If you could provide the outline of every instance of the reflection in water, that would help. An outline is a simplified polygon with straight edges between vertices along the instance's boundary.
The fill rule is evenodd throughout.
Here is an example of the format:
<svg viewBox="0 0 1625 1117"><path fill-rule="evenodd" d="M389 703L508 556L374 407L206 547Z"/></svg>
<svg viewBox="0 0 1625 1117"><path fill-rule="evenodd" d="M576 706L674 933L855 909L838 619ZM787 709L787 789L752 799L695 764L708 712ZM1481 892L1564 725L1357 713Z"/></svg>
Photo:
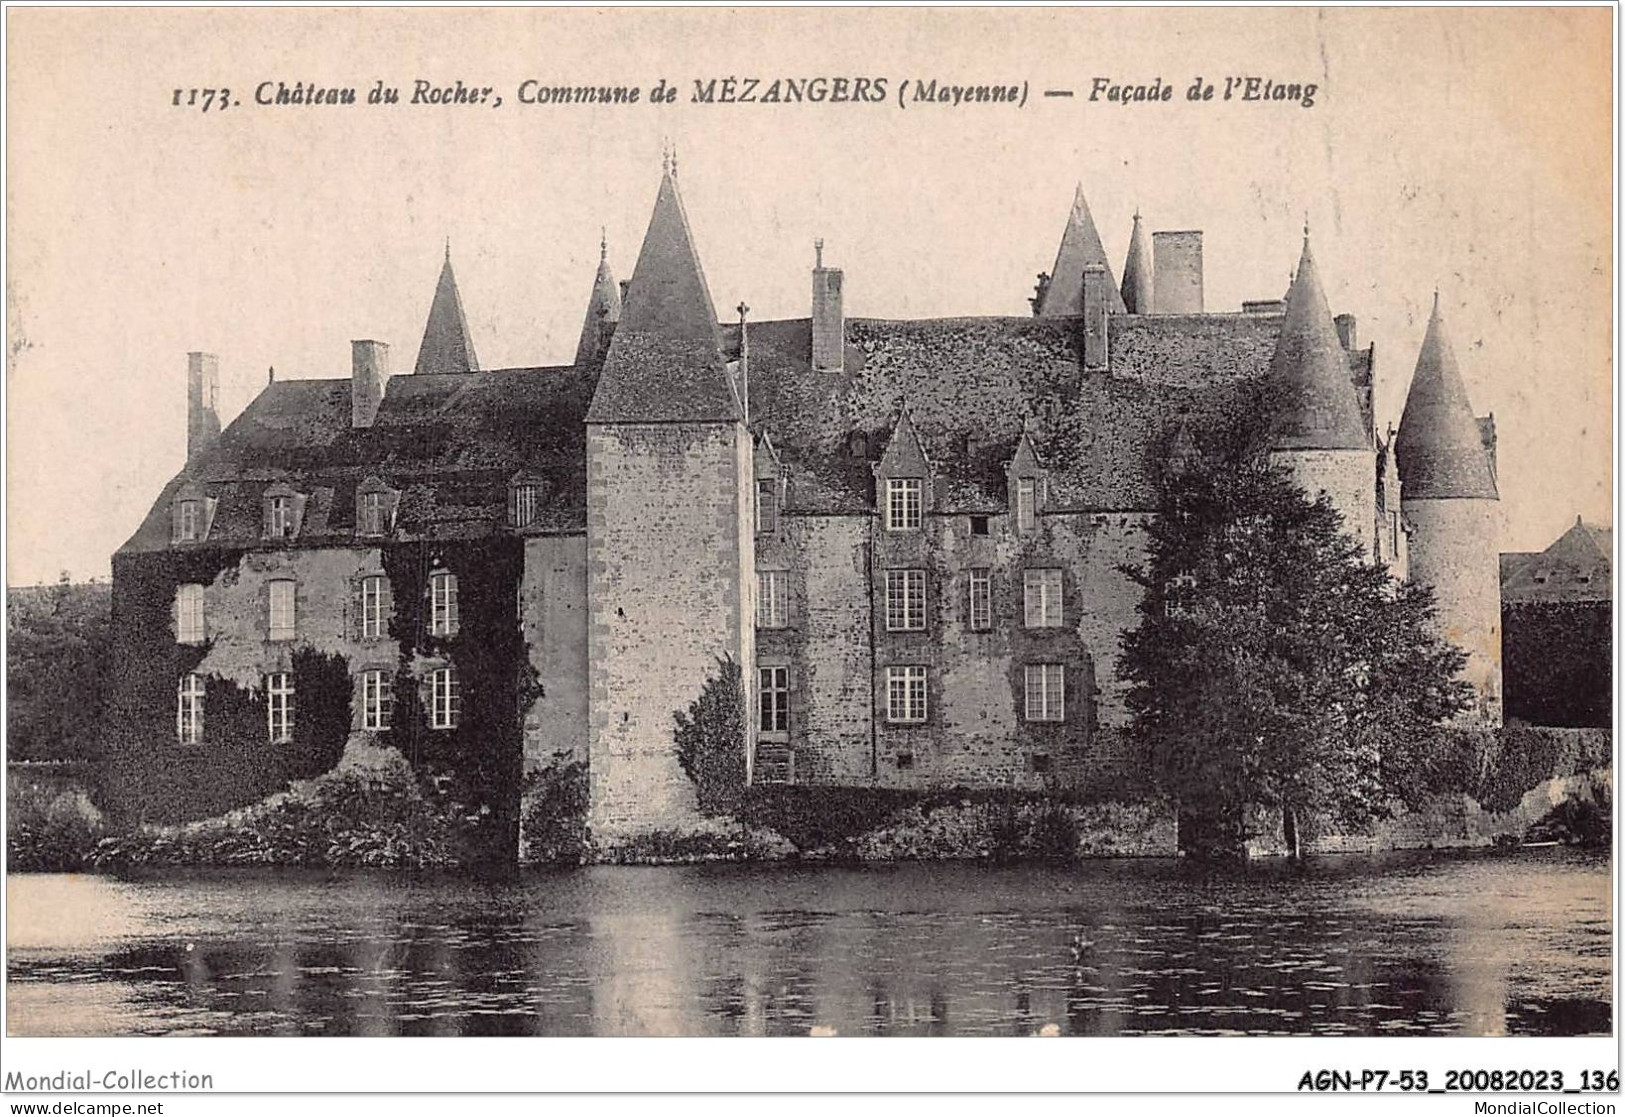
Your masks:
<svg viewBox="0 0 1625 1117"><path fill-rule="evenodd" d="M1099 862L1069 867L1002 867L948 863L843 868L780 866L605 867L496 881L283 871L200 871L144 881L30 875L8 877L11 1025L15 1034L650 1035L1250 1034L1606 1034L1610 983L1609 861L1562 849L1500 854L1329 859L1303 869L1271 864L1211 876L1174 861ZM83 911L72 924L37 913Z"/></svg>

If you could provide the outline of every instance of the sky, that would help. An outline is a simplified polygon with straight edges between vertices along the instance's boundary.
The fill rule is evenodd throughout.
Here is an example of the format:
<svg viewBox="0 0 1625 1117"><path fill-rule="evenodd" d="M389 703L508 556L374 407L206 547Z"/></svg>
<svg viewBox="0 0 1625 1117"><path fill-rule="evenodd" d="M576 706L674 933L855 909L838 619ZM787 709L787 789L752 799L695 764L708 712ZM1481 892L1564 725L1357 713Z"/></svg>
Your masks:
<svg viewBox="0 0 1625 1117"><path fill-rule="evenodd" d="M604 235L617 276L628 278L658 185L663 145L676 144L684 199L717 307L749 303L753 320L807 316L814 238L844 274L847 315L888 318L1024 314L1036 272L1049 268L1079 181L1119 274L1136 208L1151 229L1203 229L1207 310L1283 295L1307 224L1333 311L1357 314L1362 342L1375 342L1379 424L1397 423L1436 287L1475 410L1497 417L1504 550L1540 550L1575 520L1612 522L1612 13L1606 9L685 10L282 10L13 10L8 13L6 486L7 584L100 577L185 456L187 351L219 355L223 420L236 416L268 379L348 376L351 338L389 341L394 373L410 372L447 239L482 366L567 363L573 354ZM693 104L693 81L727 78L884 77L883 104ZM369 88L380 79L409 99L415 81L491 88L503 105L255 106L259 82ZM897 105L901 81L1027 85L1027 104ZM639 105L522 105L516 93L523 81L637 85ZM1317 84L1314 103L1223 101L1225 76ZM1090 101L1095 83L1173 86L1171 102ZM175 91L226 86L236 105L207 113L174 103ZM663 79L680 90L675 104L650 104L647 91ZM1215 84L1214 101L1185 100L1196 77Z"/></svg>

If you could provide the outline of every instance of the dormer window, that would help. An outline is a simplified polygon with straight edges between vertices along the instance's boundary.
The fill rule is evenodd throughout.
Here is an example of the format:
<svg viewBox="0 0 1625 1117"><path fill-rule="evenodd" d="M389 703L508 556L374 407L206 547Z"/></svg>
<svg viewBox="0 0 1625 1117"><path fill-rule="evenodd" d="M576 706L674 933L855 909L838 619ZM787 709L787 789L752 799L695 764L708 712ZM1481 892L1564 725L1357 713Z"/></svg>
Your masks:
<svg viewBox="0 0 1625 1117"><path fill-rule="evenodd" d="M287 540L295 538L299 532L306 499L286 484L279 483L268 488L265 493L263 522L265 538L272 540Z"/></svg>
<svg viewBox="0 0 1625 1117"><path fill-rule="evenodd" d="M269 498L267 514L270 535L274 538L290 538L294 533L293 503L290 497L278 496Z"/></svg>
<svg viewBox="0 0 1625 1117"><path fill-rule="evenodd" d="M756 524L758 534L770 534L777 530L779 509L778 482L770 478L757 480L756 497Z"/></svg>
<svg viewBox="0 0 1625 1117"><path fill-rule="evenodd" d="M886 521L888 530L916 530L922 526L923 482L920 478L891 478L886 481Z"/></svg>
<svg viewBox="0 0 1625 1117"><path fill-rule="evenodd" d="M509 524L514 527L526 527L534 525L539 517L541 499L540 486L533 482L519 482L510 487L509 502Z"/></svg>
<svg viewBox="0 0 1625 1117"><path fill-rule="evenodd" d="M187 485L176 495L172 507L172 531L171 538L173 543L195 543L207 541L217 501L204 495L201 489L194 485Z"/></svg>
<svg viewBox="0 0 1625 1117"><path fill-rule="evenodd" d="M356 531L358 535L371 536L384 536L392 533L399 494L375 477L369 477L357 488L356 503Z"/></svg>
<svg viewBox="0 0 1625 1117"><path fill-rule="evenodd" d="M1030 531L1035 525L1036 519L1037 485L1036 478L1024 477L1017 480L1016 518L1018 531Z"/></svg>

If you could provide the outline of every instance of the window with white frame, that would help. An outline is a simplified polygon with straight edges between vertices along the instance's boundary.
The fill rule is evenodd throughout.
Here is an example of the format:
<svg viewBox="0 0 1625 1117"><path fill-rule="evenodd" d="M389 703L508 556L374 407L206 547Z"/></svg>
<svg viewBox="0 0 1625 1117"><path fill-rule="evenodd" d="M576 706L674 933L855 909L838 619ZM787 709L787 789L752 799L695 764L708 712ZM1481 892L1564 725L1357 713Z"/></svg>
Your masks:
<svg viewBox="0 0 1625 1117"><path fill-rule="evenodd" d="M180 744L199 744L203 741L205 685L201 675L192 673L182 677L178 687L177 716L177 738Z"/></svg>
<svg viewBox="0 0 1625 1117"><path fill-rule="evenodd" d="M267 530L269 537L274 539L291 538L294 534L294 501L290 496L278 495L267 498Z"/></svg>
<svg viewBox="0 0 1625 1117"><path fill-rule="evenodd" d="M886 570L886 627L888 631L918 631L925 629L925 571L921 569Z"/></svg>
<svg viewBox="0 0 1625 1117"><path fill-rule="evenodd" d="M448 666L433 671L430 676L431 706L431 728L439 730L456 728L459 720L460 708L459 683L454 668Z"/></svg>
<svg viewBox="0 0 1625 1117"><path fill-rule="evenodd" d="M384 670L368 670L361 674L362 729L370 731L383 731L391 728L393 708L393 685L391 677Z"/></svg>
<svg viewBox="0 0 1625 1117"><path fill-rule="evenodd" d="M512 527L526 527L535 524L539 516L540 504L540 486L532 482L523 482L514 484L510 490L509 519Z"/></svg>
<svg viewBox="0 0 1625 1117"><path fill-rule="evenodd" d="M368 575L361 580L361 639L381 639L385 633L386 618L387 584L384 575Z"/></svg>
<svg viewBox="0 0 1625 1117"><path fill-rule="evenodd" d="M294 580L278 579L268 583L269 606L268 640L292 640L295 635L295 609L296 593Z"/></svg>
<svg viewBox="0 0 1625 1117"><path fill-rule="evenodd" d="M361 493L359 522L358 527L360 533L368 535L380 535L384 533L387 520L387 494L378 490Z"/></svg>
<svg viewBox="0 0 1625 1117"><path fill-rule="evenodd" d="M784 733L788 731L789 700L789 668L785 666L764 666L759 669L759 730L765 733Z"/></svg>
<svg viewBox="0 0 1625 1117"><path fill-rule="evenodd" d="M1058 568L1038 568L1024 570L1024 610L1025 626L1030 628L1047 627L1060 627L1063 623L1062 596L1062 571Z"/></svg>
<svg viewBox="0 0 1625 1117"><path fill-rule="evenodd" d="M916 478L896 478L887 480L886 520L888 530L913 530L921 527L923 494L923 480Z"/></svg>
<svg viewBox="0 0 1625 1117"><path fill-rule="evenodd" d="M774 532L777 528L779 508L778 483L776 479L758 479L756 490L756 528L758 533L765 534Z"/></svg>
<svg viewBox="0 0 1625 1117"><path fill-rule="evenodd" d="M179 643L188 644L203 643L206 635L204 604L204 586L200 584L183 584L177 589L176 606L176 638Z"/></svg>
<svg viewBox="0 0 1625 1117"><path fill-rule="evenodd" d="M1017 482L1017 528L1021 531L1031 530L1035 523L1036 497L1037 491L1036 480L1032 478L1020 478Z"/></svg>
<svg viewBox="0 0 1625 1117"><path fill-rule="evenodd" d="M887 667L887 721L899 723L924 722L927 716L926 668L922 666Z"/></svg>
<svg viewBox="0 0 1625 1117"><path fill-rule="evenodd" d="M757 623L759 627L768 628L784 627L788 623L787 616L788 571L776 570L765 570L758 573Z"/></svg>
<svg viewBox="0 0 1625 1117"><path fill-rule="evenodd" d="M430 575L430 635L445 637L456 636L459 626L457 577L453 574L442 571Z"/></svg>
<svg viewBox="0 0 1625 1117"><path fill-rule="evenodd" d="M1056 663L1026 664L1025 671L1025 713L1027 721L1064 721L1064 666Z"/></svg>
<svg viewBox="0 0 1625 1117"><path fill-rule="evenodd" d="M273 743L285 743L293 740L294 716L294 681L291 672L268 673L266 680L268 731L269 740Z"/></svg>
<svg viewBox="0 0 1625 1117"><path fill-rule="evenodd" d="M972 631L986 631L991 629L991 576L989 568L973 568L969 573L968 626Z"/></svg>
<svg viewBox="0 0 1625 1117"><path fill-rule="evenodd" d="M177 541L189 542L200 540L202 532L202 502L193 498L178 502L178 526L176 534Z"/></svg>

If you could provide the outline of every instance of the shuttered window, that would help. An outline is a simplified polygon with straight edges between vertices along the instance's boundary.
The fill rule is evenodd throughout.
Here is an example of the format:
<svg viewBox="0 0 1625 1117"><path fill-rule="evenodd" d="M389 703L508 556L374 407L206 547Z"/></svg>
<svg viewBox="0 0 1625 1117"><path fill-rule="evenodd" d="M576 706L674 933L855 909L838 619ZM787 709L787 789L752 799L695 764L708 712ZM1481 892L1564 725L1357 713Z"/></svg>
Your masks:
<svg viewBox="0 0 1625 1117"><path fill-rule="evenodd" d="M188 644L202 643L206 637L204 605L204 586L200 584L183 584L177 589L176 606L176 638L179 643Z"/></svg>

